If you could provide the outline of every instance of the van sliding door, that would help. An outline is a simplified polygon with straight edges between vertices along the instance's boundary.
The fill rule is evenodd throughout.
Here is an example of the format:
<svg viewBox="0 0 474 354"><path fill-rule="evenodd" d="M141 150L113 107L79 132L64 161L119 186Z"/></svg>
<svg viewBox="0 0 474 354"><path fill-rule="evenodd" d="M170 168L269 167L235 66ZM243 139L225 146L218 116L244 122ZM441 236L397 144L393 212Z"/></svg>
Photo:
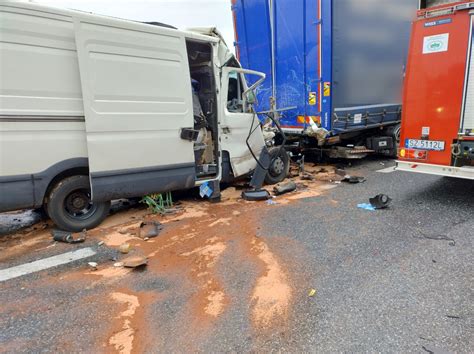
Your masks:
<svg viewBox="0 0 474 354"><path fill-rule="evenodd" d="M122 197L133 197L191 187L195 185L195 172L193 142L180 139L181 128L193 127L191 88L184 36L175 30L113 19L100 19L80 15L74 18L76 42L80 69L86 125L88 153L93 200L99 201Z"/></svg>

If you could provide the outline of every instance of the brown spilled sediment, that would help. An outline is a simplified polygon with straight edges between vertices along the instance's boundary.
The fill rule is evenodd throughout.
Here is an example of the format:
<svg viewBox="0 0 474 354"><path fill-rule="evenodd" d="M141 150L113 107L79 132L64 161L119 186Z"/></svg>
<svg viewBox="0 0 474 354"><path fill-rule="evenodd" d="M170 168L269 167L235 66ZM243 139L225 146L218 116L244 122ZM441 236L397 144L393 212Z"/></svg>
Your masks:
<svg viewBox="0 0 474 354"><path fill-rule="evenodd" d="M121 354L127 354L132 352L135 330L131 325L131 321L137 309L140 305L137 296L129 294L117 292L115 292L110 295L112 300L118 303L126 305L125 309L115 318L121 321L121 329L113 334L109 339L108 343L115 348L115 350Z"/></svg>
<svg viewBox="0 0 474 354"><path fill-rule="evenodd" d="M94 271L86 266L69 273L66 277L80 276L91 280L91 284L106 284L104 298L115 304L119 310L110 328L108 337L101 340L108 350L120 353L141 352L162 347L160 343L183 340L186 336L207 337L212 336L214 326L218 325L219 321L234 304L248 303L250 321L256 331L270 329L277 324L287 323L293 301L296 278L286 266L287 260L263 238L258 236L259 226L265 213L301 198L317 196L325 192L328 184L316 180L312 181L297 181L298 191L272 199L278 204L262 202L246 202L240 199L240 190L232 187L223 192L223 203L213 204L203 201L182 201L178 212L167 216L153 215L142 210L132 210L117 214L98 228L88 232L89 239L105 242L102 247L117 249L124 242L130 243L130 254L138 253L148 258L148 263L144 271L174 283L164 295L157 291L138 292L127 287L135 275L135 271L113 265L127 255L118 254L118 260L110 260L98 265L98 269ZM180 296L187 302L173 319L184 330L173 338L161 338L159 328L173 328L172 324L155 319L152 328L159 331L150 336L147 325L149 310L152 304L159 304L165 297ZM243 294L239 289L226 289L220 276L227 270L223 267L228 256L235 263L244 262L254 268L256 276L250 280L250 293ZM165 226L157 237L146 240L137 237L141 221L159 221ZM46 230L39 234L40 241L46 238ZM241 250L237 256L233 250Z"/></svg>
<svg viewBox="0 0 474 354"><path fill-rule="evenodd" d="M252 318L254 323L259 327L267 328L276 322L280 323L287 319L293 292L289 281L289 277L277 258L263 241L255 239L251 241L253 245L252 251L258 257L265 267L265 271L257 280L251 298L253 303Z"/></svg>

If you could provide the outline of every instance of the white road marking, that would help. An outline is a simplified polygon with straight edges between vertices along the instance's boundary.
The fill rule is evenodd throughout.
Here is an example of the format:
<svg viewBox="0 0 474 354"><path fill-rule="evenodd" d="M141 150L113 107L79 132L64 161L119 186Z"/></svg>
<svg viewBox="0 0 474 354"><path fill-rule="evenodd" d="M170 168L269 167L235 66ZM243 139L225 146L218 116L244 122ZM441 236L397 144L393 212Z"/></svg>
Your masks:
<svg viewBox="0 0 474 354"><path fill-rule="evenodd" d="M95 255L97 253L91 248L84 248L81 249L65 253L47 258L20 265L5 269L0 270L0 282L12 279L40 271L55 267Z"/></svg>
<svg viewBox="0 0 474 354"><path fill-rule="evenodd" d="M395 166L391 166L393 167L384 168L386 169L377 170L376 172L381 173L391 173L396 171L395 168Z"/></svg>

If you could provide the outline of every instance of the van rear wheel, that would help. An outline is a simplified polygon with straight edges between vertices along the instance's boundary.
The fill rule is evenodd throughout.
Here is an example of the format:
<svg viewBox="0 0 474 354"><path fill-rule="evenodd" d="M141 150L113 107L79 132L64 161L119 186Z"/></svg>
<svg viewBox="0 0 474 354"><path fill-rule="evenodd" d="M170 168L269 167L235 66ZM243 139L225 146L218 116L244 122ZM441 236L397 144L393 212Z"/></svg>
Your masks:
<svg viewBox="0 0 474 354"><path fill-rule="evenodd" d="M60 229L73 232L78 232L84 229L91 229L97 226L104 220L108 213L110 208L110 202L92 202L89 180L88 176L79 175L66 178L61 181L50 191L47 206L47 211L49 216Z"/></svg>

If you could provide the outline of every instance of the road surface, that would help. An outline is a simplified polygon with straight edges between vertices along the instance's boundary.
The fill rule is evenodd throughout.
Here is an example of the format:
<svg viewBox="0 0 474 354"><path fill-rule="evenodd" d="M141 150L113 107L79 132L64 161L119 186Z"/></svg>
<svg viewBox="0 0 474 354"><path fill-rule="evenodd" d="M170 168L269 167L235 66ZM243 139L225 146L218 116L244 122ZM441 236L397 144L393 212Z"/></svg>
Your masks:
<svg viewBox="0 0 474 354"><path fill-rule="evenodd" d="M472 352L474 345L473 266L474 210L474 182L387 171L393 162L369 160L355 164L349 172L367 177L367 182L354 185L316 182L292 195L274 199L277 204L247 203L237 199L240 192L231 190L220 205L185 201L182 206L185 212L165 217L151 216L141 207L115 213L98 229L91 231L85 243L76 245L53 243L50 236L51 223L40 222L25 230L0 236L0 352L246 352L250 351L309 352ZM132 247L131 255L148 257L148 266L134 270L113 266L128 256L117 251L124 241ZM165 227L158 237L145 241L135 237L138 226L143 219L160 220ZM380 192L394 198L388 210L368 211L356 207ZM31 261L37 267L45 270L31 273ZM92 261L99 263L96 271L87 264Z"/></svg>

